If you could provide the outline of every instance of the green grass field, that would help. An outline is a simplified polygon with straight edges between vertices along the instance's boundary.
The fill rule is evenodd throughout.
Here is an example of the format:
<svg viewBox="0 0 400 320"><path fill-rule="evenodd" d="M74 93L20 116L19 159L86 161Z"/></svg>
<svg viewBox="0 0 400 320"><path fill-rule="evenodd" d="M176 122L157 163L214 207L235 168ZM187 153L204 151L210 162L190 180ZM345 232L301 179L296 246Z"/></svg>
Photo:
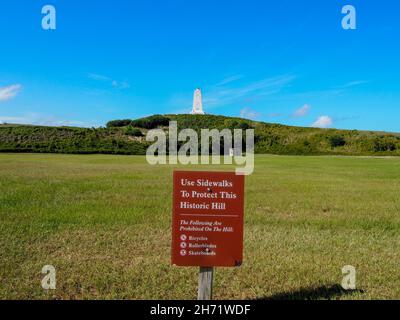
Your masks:
<svg viewBox="0 0 400 320"><path fill-rule="evenodd" d="M196 299L198 269L171 267L170 262L170 234L173 166L149 166L142 156L0 154L0 299ZM245 246L244 266L235 269L217 268L215 276L214 299L400 299L400 158L386 158L257 156L255 173L246 179ZM342 278L341 268L346 265L353 265L357 271L357 291L349 292L339 289ZM41 269L48 263L57 268L57 290L44 291L41 286Z"/></svg>

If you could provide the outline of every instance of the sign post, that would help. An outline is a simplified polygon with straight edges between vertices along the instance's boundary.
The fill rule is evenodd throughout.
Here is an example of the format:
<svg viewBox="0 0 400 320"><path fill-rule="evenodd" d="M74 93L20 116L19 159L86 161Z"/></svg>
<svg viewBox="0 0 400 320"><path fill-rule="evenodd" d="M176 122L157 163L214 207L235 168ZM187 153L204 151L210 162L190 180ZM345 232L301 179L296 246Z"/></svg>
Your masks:
<svg viewBox="0 0 400 320"><path fill-rule="evenodd" d="M213 276L214 268L212 267L200 267L199 273L198 290L198 300L211 300L212 298L212 294Z"/></svg>
<svg viewBox="0 0 400 320"><path fill-rule="evenodd" d="M174 171L172 235L172 264L179 266L200 266L198 296L198 300L210 300L212 296L213 267L237 267L241 265L243 260L243 222L244 200L244 176L229 172Z"/></svg>

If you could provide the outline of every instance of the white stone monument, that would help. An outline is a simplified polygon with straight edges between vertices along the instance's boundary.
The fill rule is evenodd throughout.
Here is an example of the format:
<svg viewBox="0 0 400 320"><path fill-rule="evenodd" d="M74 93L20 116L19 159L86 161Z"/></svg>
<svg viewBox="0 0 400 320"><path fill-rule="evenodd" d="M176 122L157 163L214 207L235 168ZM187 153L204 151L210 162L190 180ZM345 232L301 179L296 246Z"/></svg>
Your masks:
<svg viewBox="0 0 400 320"><path fill-rule="evenodd" d="M200 89L198 87L194 92L193 106L191 114L199 114L203 115L205 114L203 110L202 99L202 94Z"/></svg>

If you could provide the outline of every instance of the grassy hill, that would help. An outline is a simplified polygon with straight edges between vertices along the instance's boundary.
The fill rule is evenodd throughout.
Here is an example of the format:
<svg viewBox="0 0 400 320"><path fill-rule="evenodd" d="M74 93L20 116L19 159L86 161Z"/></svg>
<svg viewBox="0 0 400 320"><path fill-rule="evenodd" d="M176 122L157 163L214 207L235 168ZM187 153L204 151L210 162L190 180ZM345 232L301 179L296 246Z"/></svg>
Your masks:
<svg viewBox="0 0 400 320"><path fill-rule="evenodd" d="M204 128L221 130L225 128L234 129L239 128L244 129L255 128L255 152L261 154L265 153L278 154L307 155L363 155L400 156L400 134L394 133L350 130L325 129L297 127L266 123L237 118L213 115L156 115L134 120L129 119L110 121L105 128L52 127L20 125L0 125L0 152L32 152L88 154L92 153L144 155L149 144L145 139L145 134L149 129L158 128L166 129L170 120L178 121L178 129L191 128L199 132Z"/></svg>
<svg viewBox="0 0 400 320"><path fill-rule="evenodd" d="M111 128L87 128L65 127L27 126L22 126L0 125L0 152L28 152L51 153L91 154L99 153L106 154L145 154L146 146L139 140L124 133L124 130Z"/></svg>

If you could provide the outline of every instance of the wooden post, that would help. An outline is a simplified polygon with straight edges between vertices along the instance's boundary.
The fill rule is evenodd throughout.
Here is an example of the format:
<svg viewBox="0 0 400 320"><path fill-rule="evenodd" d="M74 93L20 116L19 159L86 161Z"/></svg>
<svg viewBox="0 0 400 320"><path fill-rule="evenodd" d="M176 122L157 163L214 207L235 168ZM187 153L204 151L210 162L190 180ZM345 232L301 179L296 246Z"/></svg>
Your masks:
<svg viewBox="0 0 400 320"><path fill-rule="evenodd" d="M210 300L212 299L212 295L213 273L213 267L200 267L199 273L198 290L198 300Z"/></svg>

